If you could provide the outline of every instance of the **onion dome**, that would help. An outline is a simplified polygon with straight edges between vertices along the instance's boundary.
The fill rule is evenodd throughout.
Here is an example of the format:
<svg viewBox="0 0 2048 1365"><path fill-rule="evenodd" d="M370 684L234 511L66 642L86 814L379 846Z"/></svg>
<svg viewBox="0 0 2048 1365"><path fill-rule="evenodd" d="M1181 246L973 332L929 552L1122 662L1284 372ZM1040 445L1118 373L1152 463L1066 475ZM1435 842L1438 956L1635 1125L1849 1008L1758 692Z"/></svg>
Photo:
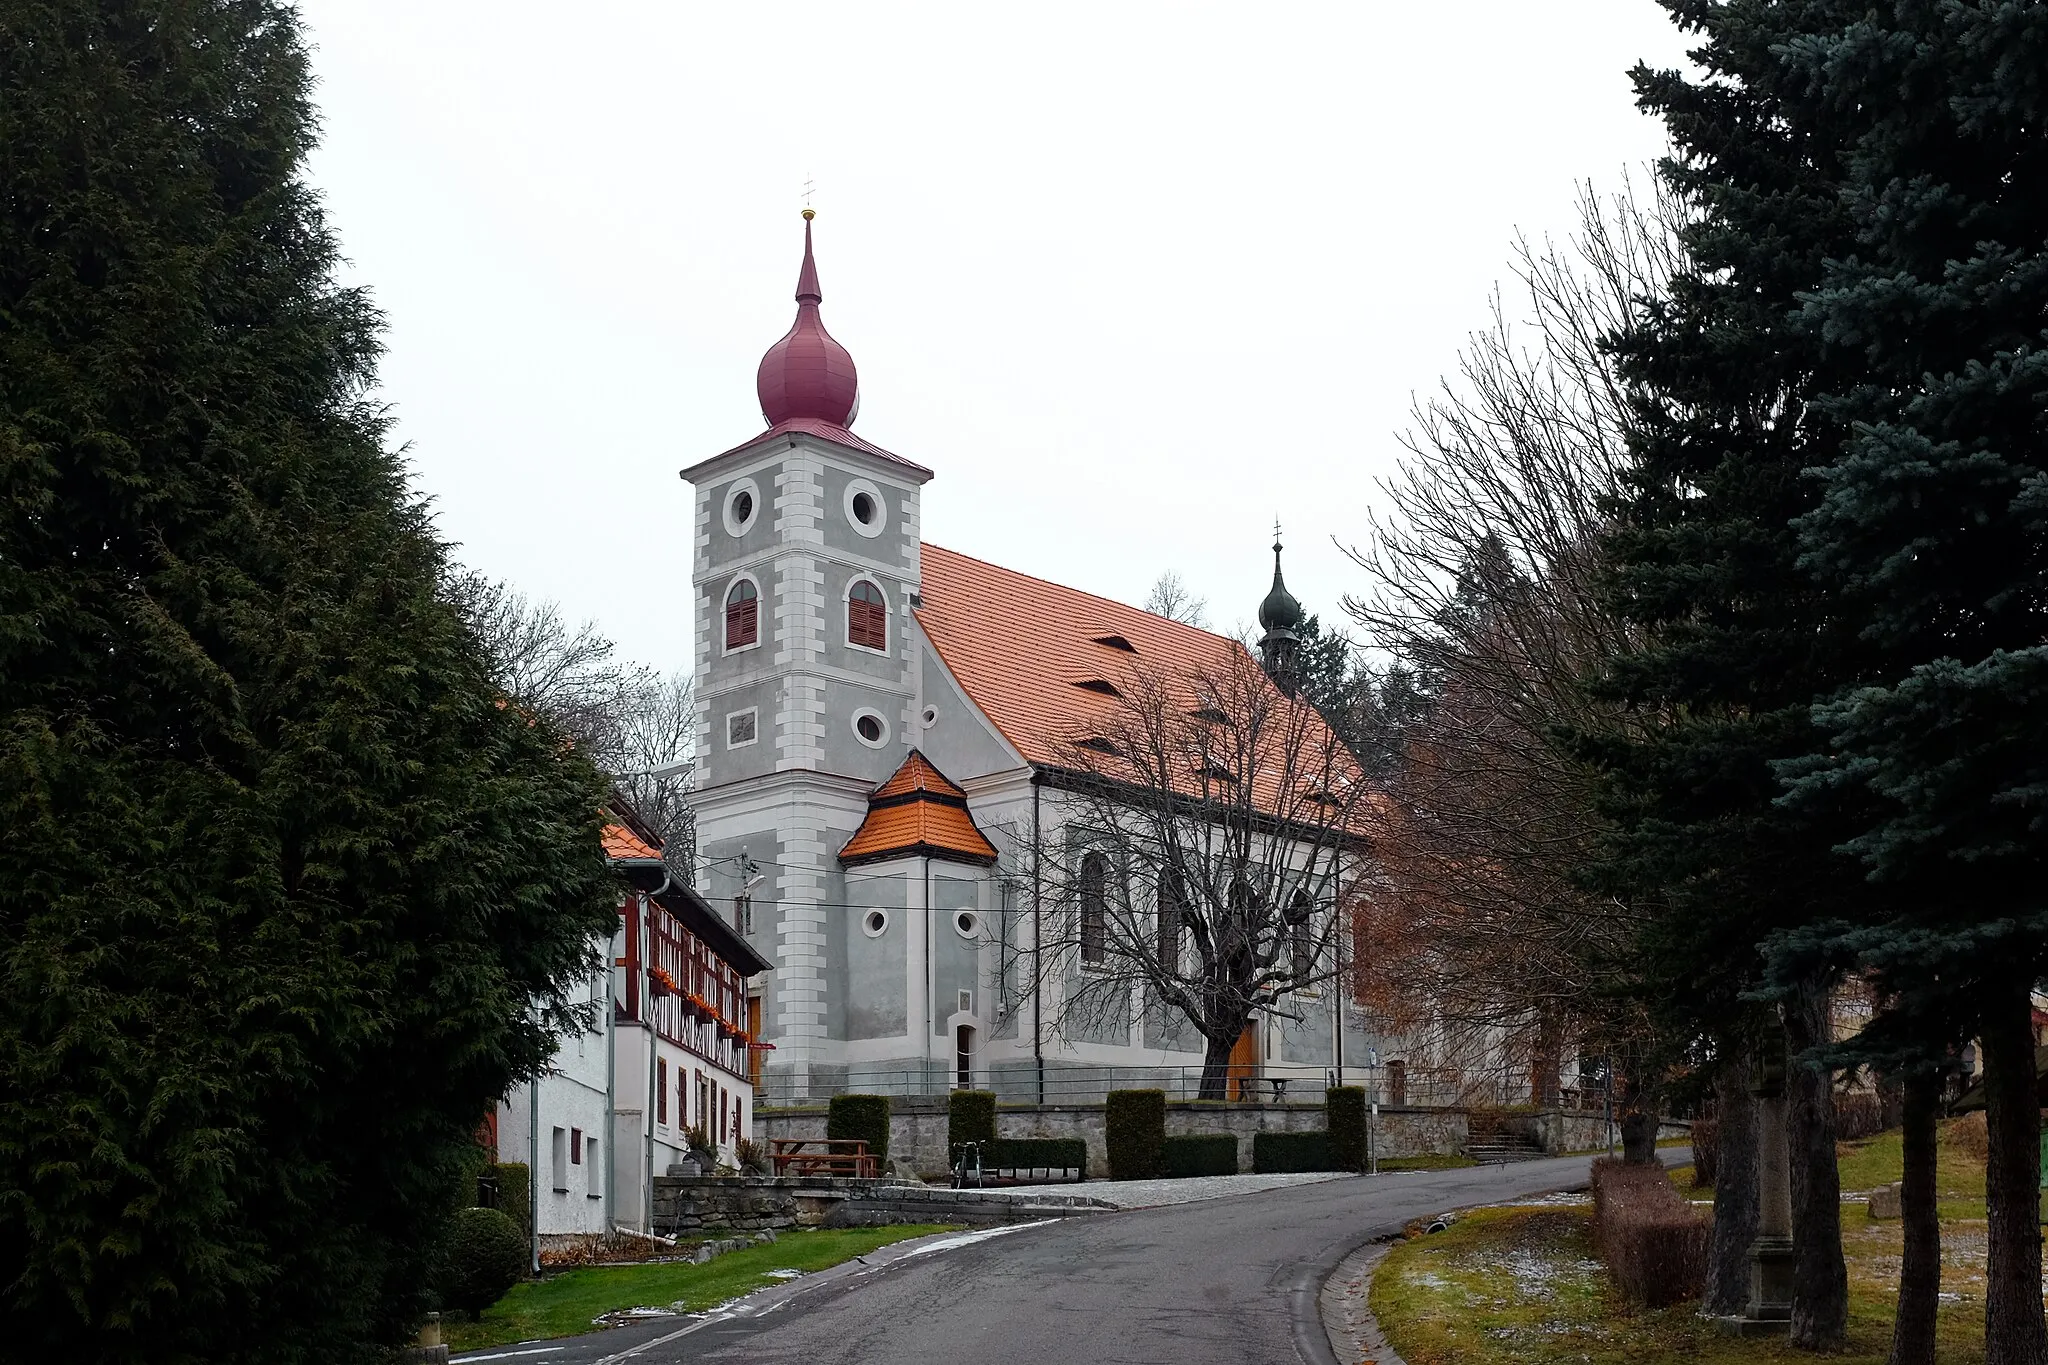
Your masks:
<svg viewBox="0 0 2048 1365"><path fill-rule="evenodd" d="M859 402L857 372L851 354L827 333L818 312L822 299L812 248L811 223L815 211L805 208L804 253L795 298L799 306L793 327L764 354L757 372L757 392L765 420L771 427L795 419L809 419L849 428L857 415Z"/></svg>
<svg viewBox="0 0 2048 1365"><path fill-rule="evenodd" d="M1259 625L1268 632L1285 631L1291 632L1299 628L1305 619L1305 612L1298 600L1287 590L1282 574L1280 560L1282 546L1277 536L1273 547L1275 566L1271 589L1260 605L1258 612Z"/></svg>

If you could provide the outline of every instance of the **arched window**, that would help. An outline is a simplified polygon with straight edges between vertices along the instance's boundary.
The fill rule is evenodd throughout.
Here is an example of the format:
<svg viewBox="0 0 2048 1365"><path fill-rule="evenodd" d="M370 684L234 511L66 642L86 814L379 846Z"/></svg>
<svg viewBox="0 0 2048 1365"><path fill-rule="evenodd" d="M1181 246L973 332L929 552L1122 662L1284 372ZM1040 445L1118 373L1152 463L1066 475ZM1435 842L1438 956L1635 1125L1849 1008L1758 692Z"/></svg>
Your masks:
<svg viewBox="0 0 2048 1365"><path fill-rule="evenodd" d="M734 584L727 596L725 604L725 646L728 650L756 644L758 640L758 592L752 582L742 579Z"/></svg>
<svg viewBox="0 0 2048 1365"><path fill-rule="evenodd" d="M1088 964L1100 964L1105 960L1107 917L1106 895L1107 865L1102 853L1092 852L1084 856L1080 871L1080 912L1079 933L1081 960Z"/></svg>
<svg viewBox="0 0 2048 1365"><path fill-rule="evenodd" d="M850 644L878 650L887 650L887 605L881 590L872 582L861 580L853 585L847 601L847 637Z"/></svg>
<svg viewBox="0 0 2048 1365"><path fill-rule="evenodd" d="M1179 972L1182 954L1182 941L1186 911L1185 891L1178 872L1169 868L1162 876L1159 884L1157 938L1157 955L1160 968L1169 975Z"/></svg>

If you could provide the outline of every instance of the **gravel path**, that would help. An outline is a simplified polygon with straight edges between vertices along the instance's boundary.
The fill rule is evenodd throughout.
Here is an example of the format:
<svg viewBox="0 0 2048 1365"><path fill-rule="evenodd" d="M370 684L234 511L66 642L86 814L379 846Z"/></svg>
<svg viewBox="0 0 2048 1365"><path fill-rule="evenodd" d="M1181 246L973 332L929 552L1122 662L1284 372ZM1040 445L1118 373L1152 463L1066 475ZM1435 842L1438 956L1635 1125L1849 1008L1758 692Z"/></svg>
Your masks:
<svg viewBox="0 0 2048 1365"><path fill-rule="evenodd" d="M1048 1195L1083 1194L1121 1209L1168 1206L1286 1187L1360 1178L1346 1173L1322 1172L1318 1173L1262 1174L1131 1181L1103 1181L1003 1187L1007 1192Z"/></svg>

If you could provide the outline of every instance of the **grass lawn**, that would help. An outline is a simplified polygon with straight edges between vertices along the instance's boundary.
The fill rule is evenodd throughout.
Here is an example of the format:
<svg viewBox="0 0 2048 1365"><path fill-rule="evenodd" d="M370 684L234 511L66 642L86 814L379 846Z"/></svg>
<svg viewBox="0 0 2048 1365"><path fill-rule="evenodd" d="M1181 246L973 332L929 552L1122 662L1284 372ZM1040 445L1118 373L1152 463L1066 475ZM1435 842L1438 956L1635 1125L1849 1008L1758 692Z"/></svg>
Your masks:
<svg viewBox="0 0 2048 1365"><path fill-rule="evenodd" d="M1634 1310L1613 1291L1590 1246L1591 1212L1587 1207L1510 1207L1475 1210L1444 1232L1395 1246L1374 1278L1370 1304L1396 1350L1412 1365L1662 1365L1813 1360L1780 1340L1726 1338L1689 1303L1662 1310ZM1982 1161L1954 1142L1945 1128L1938 1166L1943 1226L1943 1292L1937 1340L1940 1359L1960 1365L1981 1361L1985 1233ZM1834 1365L1880 1365L1888 1354L1901 1246L1900 1222L1871 1220L1860 1202L1841 1210L1850 1290L1849 1340ZM1900 1178L1900 1136L1894 1132L1841 1147L1842 1189L1867 1190ZM1710 1198L1711 1191L1691 1189L1689 1167L1673 1173L1674 1183L1692 1198Z"/></svg>
<svg viewBox="0 0 2048 1365"><path fill-rule="evenodd" d="M939 1226L910 1225L863 1229L796 1231L782 1234L776 1243L724 1254L705 1264L667 1263L579 1269L517 1285L477 1321L445 1324L444 1337L455 1352L538 1339L575 1335L594 1330L593 1320L601 1314L638 1307L673 1308L682 1312L706 1309L785 1279L769 1275L776 1270L818 1271L895 1242L949 1229Z"/></svg>
<svg viewBox="0 0 2048 1365"><path fill-rule="evenodd" d="M1381 1159L1378 1163L1379 1172L1390 1172L1459 1169L1474 1167L1479 1164L1475 1159L1462 1153L1449 1154L1429 1154L1407 1157Z"/></svg>

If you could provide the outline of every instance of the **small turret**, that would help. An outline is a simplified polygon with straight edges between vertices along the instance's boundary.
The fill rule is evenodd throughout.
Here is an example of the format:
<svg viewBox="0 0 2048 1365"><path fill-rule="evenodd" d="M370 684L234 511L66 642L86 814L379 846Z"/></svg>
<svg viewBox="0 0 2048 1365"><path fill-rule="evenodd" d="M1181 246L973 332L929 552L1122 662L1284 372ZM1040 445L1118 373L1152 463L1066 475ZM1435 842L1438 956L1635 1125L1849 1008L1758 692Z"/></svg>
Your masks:
<svg viewBox="0 0 2048 1365"><path fill-rule="evenodd" d="M1304 609L1286 587L1281 568L1281 545L1279 527L1276 522L1274 545L1274 573L1271 588L1259 607L1257 620L1265 633L1259 643L1262 666L1287 695L1293 695L1299 684L1299 630L1305 619Z"/></svg>

